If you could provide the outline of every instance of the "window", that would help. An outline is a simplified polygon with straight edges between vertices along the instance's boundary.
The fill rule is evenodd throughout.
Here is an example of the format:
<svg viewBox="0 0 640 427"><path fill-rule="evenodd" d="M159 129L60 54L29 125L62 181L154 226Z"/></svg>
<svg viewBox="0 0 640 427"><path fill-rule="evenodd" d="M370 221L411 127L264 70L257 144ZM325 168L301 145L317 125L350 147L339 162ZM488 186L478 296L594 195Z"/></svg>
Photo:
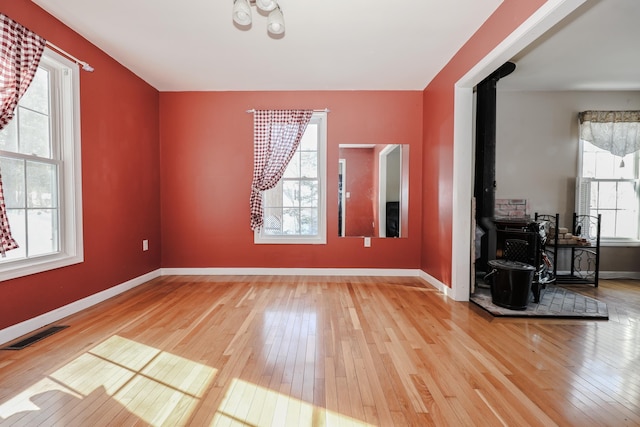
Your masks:
<svg viewBox="0 0 640 427"><path fill-rule="evenodd" d="M277 186L263 193L264 223L263 228L255 233L255 243L296 243L301 244L308 243L322 244L326 243L326 117L326 112L314 112L297 149L286 169L282 179Z"/></svg>
<svg viewBox="0 0 640 427"><path fill-rule="evenodd" d="M596 216L602 214L601 231L601 239L604 243L615 244L627 244L640 241L639 230L640 215L639 180L639 152L628 154L622 159L605 150L601 149L586 141L581 140L580 176L578 180L577 203L577 213Z"/></svg>
<svg viewBox="0 0 640 427"><path fill-rule="evenodd" d="M0 133L0 164L5 194L7 213L13 236L20 248L6 252L6 258L0 258L0 281L82 262L81 187L79 115L79 70L76 64L47 49L43 55L37 72L28 90L19 102L14 118Z"/></svg>

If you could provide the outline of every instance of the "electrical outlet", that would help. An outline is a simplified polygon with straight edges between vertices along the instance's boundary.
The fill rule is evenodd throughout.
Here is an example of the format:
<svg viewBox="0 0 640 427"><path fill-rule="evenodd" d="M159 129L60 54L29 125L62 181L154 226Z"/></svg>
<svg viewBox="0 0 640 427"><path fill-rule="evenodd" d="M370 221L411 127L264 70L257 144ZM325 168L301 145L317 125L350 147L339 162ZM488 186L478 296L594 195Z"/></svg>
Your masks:
<svg viewBox="0 0 640 427"><path fill-rule="evenodd" d="M143 251L147 251L149 248L148 239L147 241L146 239L142 241L142 249Z"/></svg>
<svg viewBox="0 0 640 427"><path fill-rule="evenodd" d="M364 237L364 247L371 247L371 238L369 237Z"/></svg>

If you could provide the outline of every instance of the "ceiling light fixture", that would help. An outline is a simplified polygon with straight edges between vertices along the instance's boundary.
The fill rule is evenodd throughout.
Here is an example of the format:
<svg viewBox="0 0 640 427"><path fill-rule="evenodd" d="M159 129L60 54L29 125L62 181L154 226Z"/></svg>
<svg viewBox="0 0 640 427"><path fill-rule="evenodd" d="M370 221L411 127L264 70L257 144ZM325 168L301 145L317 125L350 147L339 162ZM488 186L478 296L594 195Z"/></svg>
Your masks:
<svg viewBox="0 0 640 427"><path fill-rule="evenodd" d="M246 27L251 26L252 20L250 4L255 5L260 11L269 12L268 16L267 27L268 32L274 35L280 35L284 33L285 29L283 15L281 9L276 0L234 0L233 9L233 21L238 25L242 27Z"/></svg>
<svg viewBox="0 0 640 427"><path fill-rule="evenodd" d="M274 10L278 5L276 1L274 0L256 0L256 6L260 9L267 12Z"/></svg>

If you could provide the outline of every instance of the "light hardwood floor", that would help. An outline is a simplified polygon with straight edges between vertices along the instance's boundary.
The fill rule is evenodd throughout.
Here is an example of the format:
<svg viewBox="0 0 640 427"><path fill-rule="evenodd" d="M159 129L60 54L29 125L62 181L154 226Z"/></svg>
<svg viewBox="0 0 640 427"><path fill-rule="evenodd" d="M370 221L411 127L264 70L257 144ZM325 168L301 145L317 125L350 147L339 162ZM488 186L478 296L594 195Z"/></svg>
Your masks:
<svg viewBox="0 0 640 427"><path fill-rule="evenodd" d="M171 276L160 278L62 321L70 327L21 351L0 351L0 425L32 426L175 425L206 426L364 426L467 426L640 426L640 281L602 281L599 289L585 286L574 288L604 301L609 305L610 321L495 319L473 304L454 302L417 278L334 277L197 277Z"/></svg>

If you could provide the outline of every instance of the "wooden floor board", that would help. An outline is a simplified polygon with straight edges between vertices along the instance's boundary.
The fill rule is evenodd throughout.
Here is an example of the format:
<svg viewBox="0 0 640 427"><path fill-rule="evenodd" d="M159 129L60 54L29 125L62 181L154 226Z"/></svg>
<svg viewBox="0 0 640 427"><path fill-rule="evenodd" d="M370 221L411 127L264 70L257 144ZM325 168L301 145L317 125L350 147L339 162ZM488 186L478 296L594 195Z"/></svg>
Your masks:
<svg viewBox="0 0 640 427"><path fill-rule="evenodd" d="M70 327L20 351L0 351L0 426L168 425L227 426L450 426L467 425L496 426L640 426L640 369L638 355L640 344L640 282L631 280L601 280L599 288L571 285L571 289L609 304L609 321L554 319L495 319L472 303L454 302L420 279L395 277L218 276L164 276L61 321Z"/></svg>

